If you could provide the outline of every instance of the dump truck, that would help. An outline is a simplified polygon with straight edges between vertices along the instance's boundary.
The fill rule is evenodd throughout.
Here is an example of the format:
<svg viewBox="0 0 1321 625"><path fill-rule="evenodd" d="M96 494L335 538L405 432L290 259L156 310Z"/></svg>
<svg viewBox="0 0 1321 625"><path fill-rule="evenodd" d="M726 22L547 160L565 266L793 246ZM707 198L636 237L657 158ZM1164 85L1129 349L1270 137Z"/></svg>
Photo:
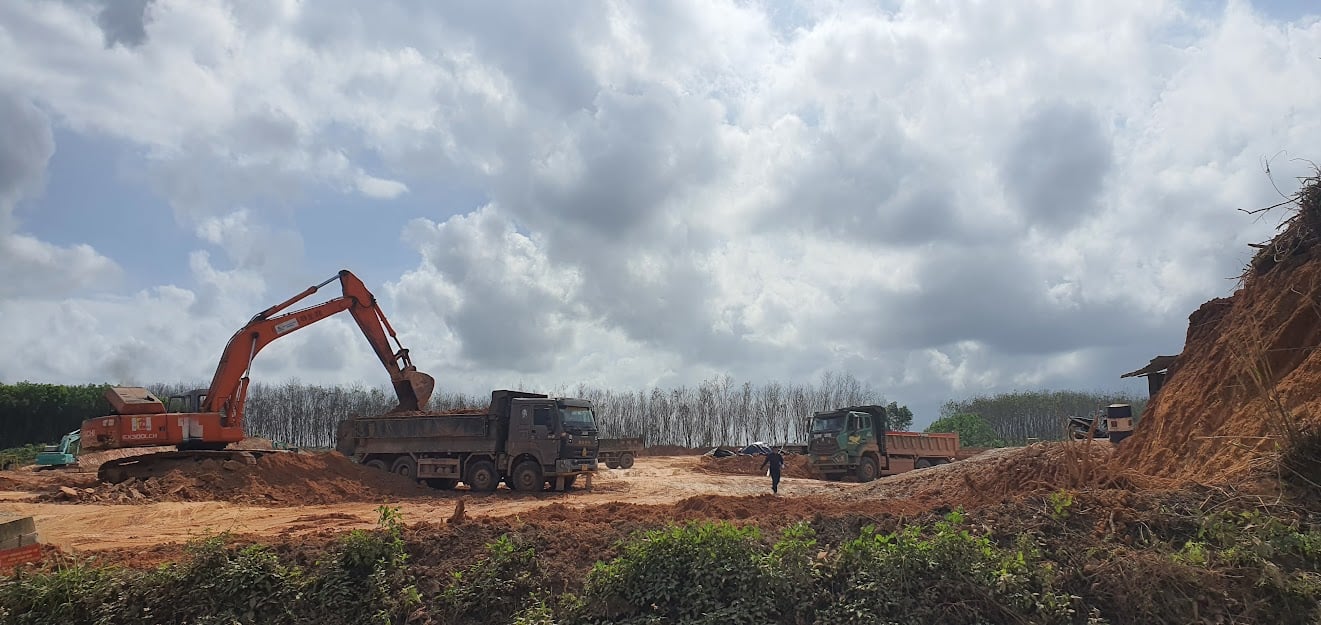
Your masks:
<svg viewBox="0 0 1321 625"><path fill-rule="evenodd" d="M847 407L814 414L809 434L808 451L809 464L830 480L839 480L848 475L854 475L862 483L880 477L952 462L959 457L959 434L901 432L889 431L886 407L877 405Z"/></svg>
<svg viewBox="0 0 1321 625"><path fill-rule="evenodd" d="M542 491L548 482L555 490L570 490L578 476L597 471L598 430L591 401L508 390L493 390L489 409L442 412L417 412L345 419L338 425L336 450L366 466L420 480L437 489L454 489L461 481L474 491L493 492L503 480L513 491Z"/></svg>
<svg viewBox="0 0 1321 625"><path fill-rule="evenodd" d="M45 446L42 451L38 453L35 459L35 465L38 470L70 466L77 464L77 456L79 452L79 446L81 435L81 430L75 430L63 436L58 444Z"/></svg>
<svg viewBox="0 0 1321 625"><path fill-rule="evenodd" d="M610 469L616 469L620 468L627 469L632 467L636 458L641 452L644 447L644 440L639 437L627 438L598 439L598 462L604 464Z"/></svg>

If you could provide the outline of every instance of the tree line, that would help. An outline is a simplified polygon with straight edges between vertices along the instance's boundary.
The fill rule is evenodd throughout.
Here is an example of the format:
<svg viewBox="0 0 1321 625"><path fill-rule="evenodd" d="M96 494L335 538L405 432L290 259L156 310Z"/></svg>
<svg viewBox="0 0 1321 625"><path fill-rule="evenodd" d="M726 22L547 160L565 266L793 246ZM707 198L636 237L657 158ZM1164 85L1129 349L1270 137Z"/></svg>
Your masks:
<svg viewBox="0 0 1321 625"><path fill-rule="evenodd" d="M826 373L817 382L797 384L737 382L727 375L713 377L695 385L622 391L581 385L572 388L540 389L551 394L589 399L595 405L602 437L643 437L649 445L675 445L687 447L739 446L755 441L774 443L805 442L812 414L851 405L881 404L890 407L892 430L908 430L914 416L908 408L888 399L868 384L847 373ZM394 407L396 399L388 386L304 384L296 379L277 384L255 382L249 388L245 420L250 434L295 447L332 447L338 422L353 416L381 414ZM1030 438L1063 439L1068 416L1089 414L1115 401L1131 402L1137 415L1146 401L1125 395L1055 391L1004 393L948 402L942 407L941 417L973 413L985 421L1000 440L1017 445ZM0 448L39 442L54 442L88 418L108 414L109 406L102 396L106 385L67 386L26 383L0 384ZM432 410L486 407L490 394L472 395L438 389L429 405ZM175 383L148 385L149 389L162 399L206 385Z"/></svg>
<svg viewBox="0 0 1321 625"><path fill-rule="evenodd" d="M0 384L0 448L18 447L29 443L58 442L62 436L79 427L82 420L106 414L110 407L103 395L105 385L87 385L75 386L21 382L16 384Z"/></svg>

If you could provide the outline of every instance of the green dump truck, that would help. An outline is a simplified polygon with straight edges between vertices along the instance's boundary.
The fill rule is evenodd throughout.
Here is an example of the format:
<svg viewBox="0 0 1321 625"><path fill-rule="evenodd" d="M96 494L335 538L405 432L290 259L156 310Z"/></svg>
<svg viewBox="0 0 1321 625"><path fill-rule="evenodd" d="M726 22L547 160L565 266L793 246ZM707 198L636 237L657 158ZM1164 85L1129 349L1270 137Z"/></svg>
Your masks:
<svg viewBox="0 0 1321 625"><path fill-rule="evenodd" d="M602 438L598 440L598 450L597 457L599 462L606 465L610 469L627 469L632 467L636 458L644 448L644 441L640 436L630 438Z"/></svg>
<svg viewBox="0 0 1321 625"><path fill-rule="evenodd" d="M889 431L886 407L877 405L850 406L813 415L809 433L808 450L809 464L830 480L839 480L848 475L856 476L859 481L866 482L880 477L952 462L959 457L959 439L956 433L944 434Z"/></svg>

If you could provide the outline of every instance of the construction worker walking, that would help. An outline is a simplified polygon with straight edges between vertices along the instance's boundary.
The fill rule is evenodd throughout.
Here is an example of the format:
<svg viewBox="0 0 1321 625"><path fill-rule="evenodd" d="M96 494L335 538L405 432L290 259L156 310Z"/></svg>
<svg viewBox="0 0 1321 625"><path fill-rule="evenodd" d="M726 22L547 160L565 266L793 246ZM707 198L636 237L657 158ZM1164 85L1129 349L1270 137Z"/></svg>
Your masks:
<svg viewBox="0 0 1321 625"><path fill-rule="evenodd" d="M766 455L760 468L765 469L769 466L769 472L772 482L772 492L778 494L778 485L780 481L782 468L784 460L780 450L772 448L769 454Z"/></svg>

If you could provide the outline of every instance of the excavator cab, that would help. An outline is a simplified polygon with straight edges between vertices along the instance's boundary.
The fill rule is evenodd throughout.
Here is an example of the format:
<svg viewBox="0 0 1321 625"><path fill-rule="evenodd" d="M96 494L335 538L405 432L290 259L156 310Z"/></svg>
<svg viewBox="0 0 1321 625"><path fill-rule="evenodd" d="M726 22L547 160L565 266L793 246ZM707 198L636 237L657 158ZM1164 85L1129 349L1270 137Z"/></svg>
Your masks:
<svg viewBox="0 0 1321 625"><path fill-rule="evenodd" d="M195 389L182 394L171 395L167 400L167 412L178 413L195 413L203 411L203 403L208 392L208 389Z"/></svg>

